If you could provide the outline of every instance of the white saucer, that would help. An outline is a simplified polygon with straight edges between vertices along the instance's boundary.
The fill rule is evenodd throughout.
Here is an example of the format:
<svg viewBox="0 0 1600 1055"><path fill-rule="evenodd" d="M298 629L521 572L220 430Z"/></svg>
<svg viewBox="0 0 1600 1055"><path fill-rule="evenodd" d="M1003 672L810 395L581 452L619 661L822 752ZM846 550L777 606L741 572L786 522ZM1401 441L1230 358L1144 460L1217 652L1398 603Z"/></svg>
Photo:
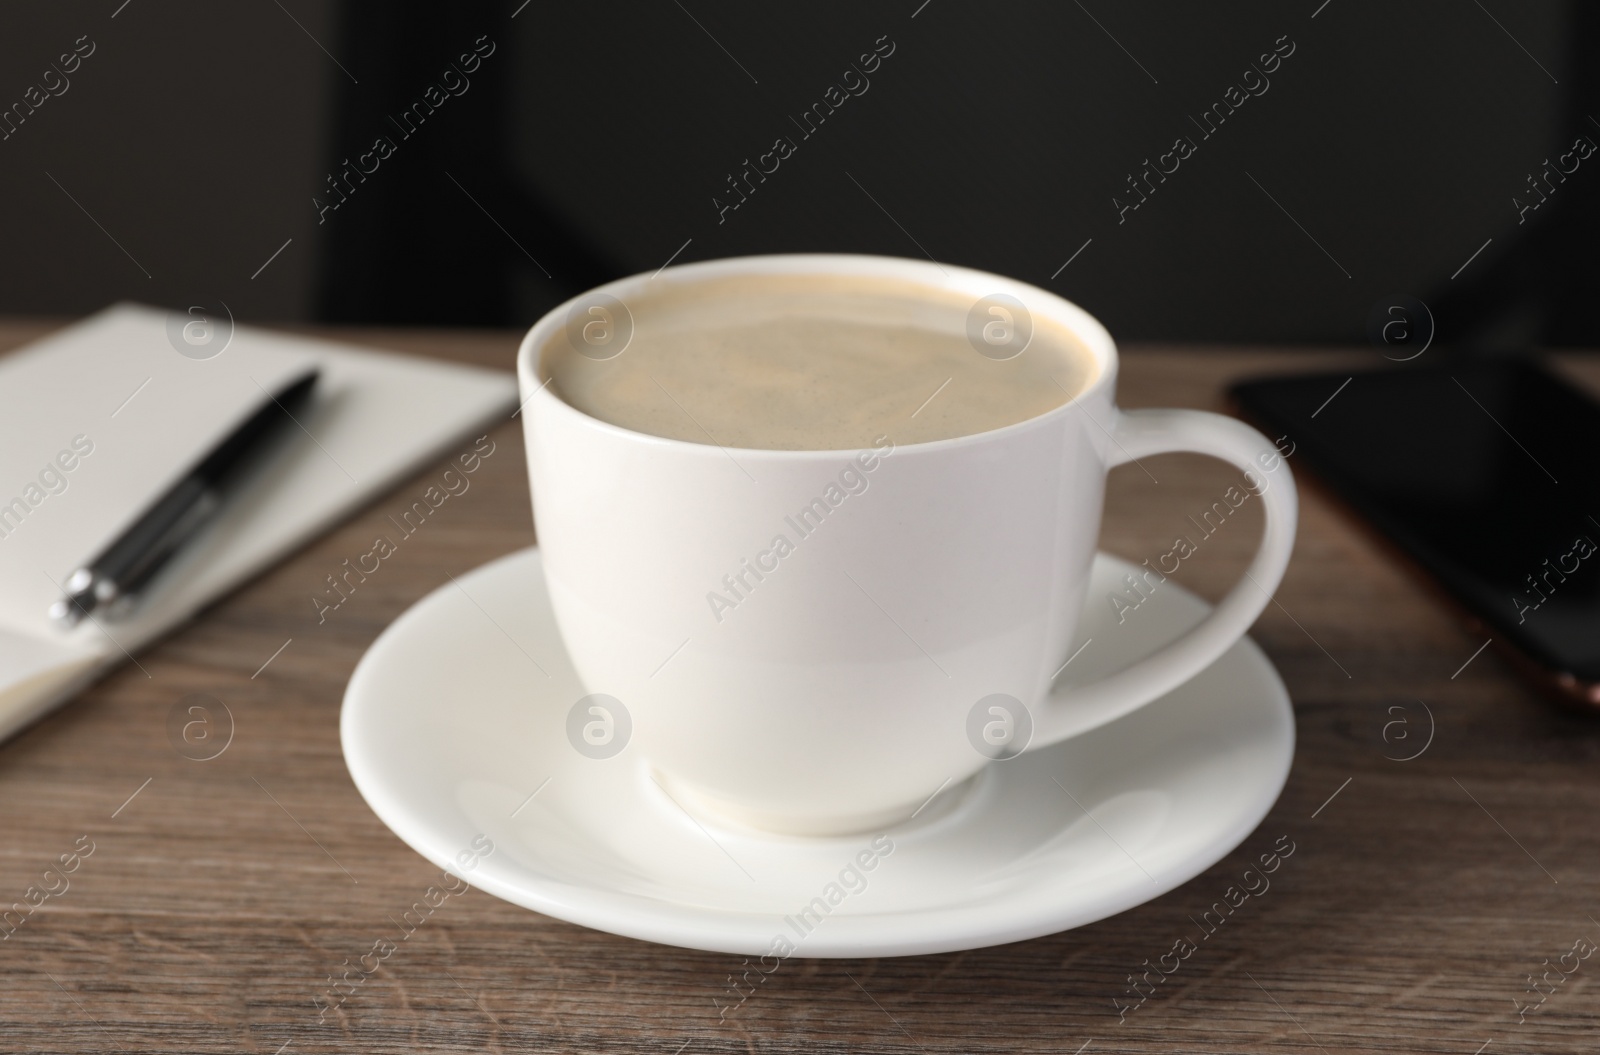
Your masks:
<svg viewBox="0 0 1600 1055"><path fill-rule="evenodd" d="M1260 823L1286 782L1294 745L1293 710L1278 674L1254 643L1245 639L1187 684L1130 716L1061 744L991 765L963 788L949 788L915 820L886 832L893 851L872 850L872 837L800 838L738 830L690 818L653 781L636 748L599 761L578 753L566 738L568 712L585 692L568 664L547 600L539 552L530 548L485 565L416 603L375 641L349 680L341 720L343 751L356 786L383 822L431 863L461 873L457 855L477 862L464 878L497 897L567 921L639 939L754 957L787 946L799 957L868 957L946 952L1026 939L1094 922L1168 892L1220 860ZM1155 649L1201 619L1207 605L1168 580L1119 627L1106 597L1134 567L1102 554L1097 557L1080 639L1093 639L1068 671L1082 681ZM872 863L864 889L842 872L863 851ZM802 909L820 897L814 924L797 921ZM488 855L472 850L479 835L493 842Z"/></svg>

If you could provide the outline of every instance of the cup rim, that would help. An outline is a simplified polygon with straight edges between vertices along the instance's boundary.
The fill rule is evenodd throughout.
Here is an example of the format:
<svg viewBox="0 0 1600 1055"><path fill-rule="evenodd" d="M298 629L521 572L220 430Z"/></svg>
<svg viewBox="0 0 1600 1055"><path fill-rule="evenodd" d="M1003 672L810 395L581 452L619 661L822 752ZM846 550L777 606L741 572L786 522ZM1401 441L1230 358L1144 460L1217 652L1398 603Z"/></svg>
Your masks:
<svg viewBox="0 0 1600 1055"><path fill-rule="evenodd" d="M967 293L979 298L998 293L1009 294L1024 302L1031 314L1043 314L1068 329L1095 361L1095 376L1082 390L1064 403L1041 414L996 428L944 439L892 444L896 452L944 450L983 443L1031 429L1047 427L1066 412L1115 386L1119 359L1115 342L1101 322L1077 304L1038 286L980 270L916 259L866 254L802 253L725 257L664 267L652 273L641 272L594 287L551 308L523 335L516 361L520 390L534 393L523 398L520 410L526 416L535 405L548 411L571 416L589 427L656 448L715 453L729 450L750 458L785 461L854 455L859 448L776 449L718 445L655 435L607 422L581 410L557 396L549 383L539 381L537 351L560 326L573 305L599 292L626 302L628 297L661 276L703 281L738 275L849 275L906 280L938 291Z"/></svg>

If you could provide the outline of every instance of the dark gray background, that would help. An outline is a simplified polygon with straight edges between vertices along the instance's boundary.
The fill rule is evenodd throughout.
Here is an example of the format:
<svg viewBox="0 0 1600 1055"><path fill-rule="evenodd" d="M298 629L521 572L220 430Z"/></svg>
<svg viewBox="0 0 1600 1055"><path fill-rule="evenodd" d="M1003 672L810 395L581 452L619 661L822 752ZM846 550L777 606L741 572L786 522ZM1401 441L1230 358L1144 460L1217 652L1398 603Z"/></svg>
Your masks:
<svg viewBox="0 0 1600 1055"><path fill-rule="evenodd" d="M1360 341L1372 304L1395 291L1423 297L1449 335L1570 343L1600 340L1589 317L1599 159L1579 169L1526 225L1512 204L1530 174L1592 124L1593 77L1572 59L1595 45L1592 16L1564 2L1299 0L1293 3L1029 2L740 5L718 0L567 4L514 0L494 5L251 0L228 4L103 0L10 11L0 49L0 104L10 106L57 55L86 33L96 46L62 97L52 99L0 146L6 236L0 244L0 313L78 315L123 297L172 306L225 300L240 319L524 326L558 299L612 276L657 268L690 239L677 261L760 252L849 251L922 256L1000 272L1052 288L1100 315L1119 338L1284 342ZM344 158L358 153L483 33L497 43L465 94L449 101L322 225L312 202ZM713 204L729 173L760 153L884 34L895 43L864 96L850 100L723 224ZM1285 33L1296 44L1267 91L1201 143L1191 121ZM1125 178L1189 132L1201 148L1121 225L1111 198L1127 200ZM294 240L256 279L250 277L288 238ZM1450 278L1489 238L1495 239L1456 280Z"/></svg>

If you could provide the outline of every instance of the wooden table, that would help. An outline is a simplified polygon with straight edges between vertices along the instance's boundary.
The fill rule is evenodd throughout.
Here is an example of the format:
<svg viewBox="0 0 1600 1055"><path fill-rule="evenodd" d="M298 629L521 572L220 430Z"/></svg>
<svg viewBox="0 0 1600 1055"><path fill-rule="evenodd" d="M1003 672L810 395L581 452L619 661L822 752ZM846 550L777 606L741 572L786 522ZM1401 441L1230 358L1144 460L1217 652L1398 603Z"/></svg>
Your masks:
<svg viewBox="0 0 1600 1055"><path fill-rule="evenodd" d="M475 891L451 902L337 1014L320 1024L311 998L438 874L383 826L355 792L341 757L337 723L345 680L382 627L448 578L534 541L518 422L504 421L471 489L429 523L322 626L309 598L342 559L364 551L386 514L410 503L444 467L435 465L138 658L77 700L0 748L0 903L20 897L60 855L93 844L63 890L0 947L0 1051L637 1051L641 1052L890 1051L1478 1052L1593 1051L1599 959L1586 961L1520 1020L1514 1001L1579 938L1599 944L1600 723L1555 710L1518 682L1492 650L1466 631L1320 494L1305 491L1296 559L1253 634L1284 675L1298 712L1299 746L1287 789L1262 826L1220 864L1173 893L1093 926L1024 943L948 955L862 961L797 961L720 1026L714 1004L739 958L646 944L547 919ZM1181 521L1229 483L1229 470L1194 456L1168 456L1113 474L1103 546L1136 560L1165 551ZM1125 356L1123 404L1220 407L1223 384L1249 372L1369 364L1374 356L1140 348ZM1125 1022L1112 1005L1130 984L1281 835L1297 848L1260 893ZM380 346L511 369L518 335L365 331L341 335ZM179 755L167 738L168 711L190 692L225 701L237 726L226 752L203 763ZM1258 519L1225 529L1178 573L1189 588L1215 599L1243 567L1260 524ZM51 328L13 323L0 327L0 347L10 347ZM1427 751L1398 762L1424 741L1422 700L1437 723Z"/></svg>

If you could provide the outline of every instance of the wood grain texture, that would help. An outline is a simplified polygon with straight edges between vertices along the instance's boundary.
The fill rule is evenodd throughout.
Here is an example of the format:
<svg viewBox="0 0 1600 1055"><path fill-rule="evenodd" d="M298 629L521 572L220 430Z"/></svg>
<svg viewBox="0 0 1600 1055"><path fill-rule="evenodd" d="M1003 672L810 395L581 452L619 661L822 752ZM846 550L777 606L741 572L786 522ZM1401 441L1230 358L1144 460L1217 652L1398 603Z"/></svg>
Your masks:
<svg viewBox="0 0 1600 1055"><path fill-rule="evenodd" d="M354 790L340 755L338 713L345 682L363 651L384 626L437 585L534 540L518 422L492 429L497 446L464 495L453 499L319 626L310 597L344 559L366 551L387 515L411 503L445 467L432 466L154 647L0 749L0 905L16 899L83 836L95 847L62 890L0 946L0 1050L56 1052L590 1051L685 1052L1479 1052L1593 1050L1600 959L1590 959L1521 1022L1512 1000L1580 936L1599 944L1600 723L1551 708L1514 678L1491 648L1451 679L1480 643L1315 489L1305 491L1296 559L1253 634L1283 674L1295 702L1300 740L1289 784L1265 823L1223 862L1172 893L1101 923L1033 941L951 955L858 961L790 961L721 1025L714 1006L739 958L663 947L582 929L473 892L451 900L335 1014L320 1024L313 1001L438 875L379 822ZM1156 555L1232 481L1226 467L1191 456L1165 456L1112 474L1103 546L1135 561ZM1221 407L1223 385L1250 372L1368 366L1372 356L1135 347L1124 356L1123 405ZM1124 1021L1112 1006L1147 959L1153 963L1281 835L1297 847L1270 881ZM192 691L224 700L237 726L226 752L206 763L179 756L165 732L169 709ZM365 331L338 334L373 345L510 369L518 335ZM1187 587L1215 599L1244 566L1260 523L1250 504L1177 574ZM1433 710L1438 733L1421 758L1398 763L1382 729L1400 715L1422 728L1421 699ZM0 347L11 347L51 327L19 323L0 326ZM1596 363L1574 356L1573 369L1600 380Z"/></svg>

